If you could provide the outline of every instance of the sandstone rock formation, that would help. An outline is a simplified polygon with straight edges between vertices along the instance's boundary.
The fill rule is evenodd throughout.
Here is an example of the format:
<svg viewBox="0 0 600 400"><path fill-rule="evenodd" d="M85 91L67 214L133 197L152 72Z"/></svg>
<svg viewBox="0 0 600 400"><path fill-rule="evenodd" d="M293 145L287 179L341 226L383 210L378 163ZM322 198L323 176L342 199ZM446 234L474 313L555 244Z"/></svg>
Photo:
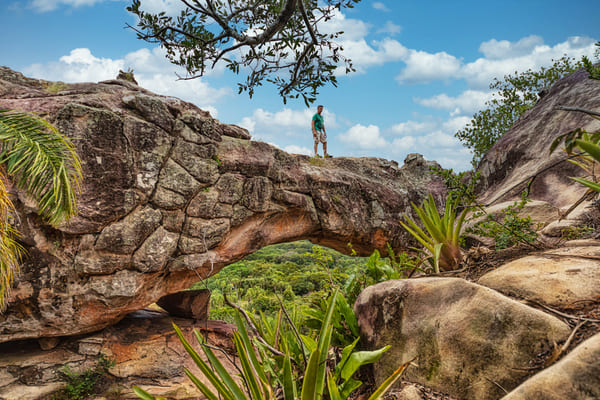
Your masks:
<svg viewBox="0 0 600 400"><path fill-rule="evenodd" d="M548 251L541 254L528 256L518 259L488 273L480 278L478 283L517 298L537 301L549 306L562 308L567 307L572 307L581 302L592 301L600 296L600 242L594 241L583 247L569 247Z"/></svg>
<svg viewBox="0 0 600 400"><path fill-rule="evenodd" d="M179 326L186 338L202 354L192 333L194 327L214 346L233 351L231 336L235 326L219 322L210 322L187 319L172 319L164 314L149 310L143 310L131 314L118 323L94 334L57 339L57 346L46 351L40 350L33 341L21 343L18 347L11 343L0 344L0 400L31 400L47 398L66 384L61 378L61 372L66 364L73 372L80 373L95 366L101 353L115 363L108 372L103 390L104 398L137 399L131 388L135 384L154 394L174 399L198 399L198 391L184 372L184 368L190 369L206 384L208 383L182 346L171 325L172 320ZM236 372L221 353L216 352L222 363Z"/></svg>
<svg viewBox="0 0 600 400"><path fill-rule="evenodd" d="M243 129L221 123L193 105L174 98L159 96L122 79L98 83L60 84L27 78L7 68L0 68L0 107L40 113L72 139L82 160L84 179L79 201L80 214L68 224L55 229L43 223L35 213L35 206L19 192L19 225L28 253L4 314L0 316L0 342L19 339L71 335L99 330L166 295L189 287L194 282L216 273L223 267L269 244L305 238L345 252L350 241L358 253L367 254L375 248L384 249L387 242L397 249L412 243L398 222L403 213L411 212L410 201L420 202L429 191L442 195L442 184L427 171L430 163L415 155L400 169L396 163L374 158L341 158L313 160L307 156L291 155L265 143L248 140L249 135Z"/></svg>
<svg viewBox="0 0 600 400"><path fill-rule="evenodd" d="M583 187L574 186L568 177L582 175L581 169L567 162L558 162L566 158L565 152L558 150L549 156L550 145L556 137L578 128L583 128L591 132L600 130L600 122L585 114L578 112L556 110L557 106L577 107L590 110L600 110L600 81L587 78L588 74L583 69L562 79L553 85L545 96L530 110L523 115L505 135L501 137L485 155L477 169L481 174L480 199L486 204L518 197L519 193L527 188L529 177L544 170L535 179L530 187L530 195L532 199L546 201L558 208L573 204L585 191ZM510 190L514 185L518 187Z"/></svg>
<svg viewBox="0 0 600 400"><path fill-rule="evenodd" d="M187 290L167 295L158 300L156 304L173 316L184 318L190 318L204 321L209 319L210 307L210 298L211 292L207 289L200 289L196 290Z"/></svg>
<svg viewBox="0 0 600 400"><path fill-rule="evenodd" d="M501 400L526 400L530 399L549 400L578 399L600 399L600 333L591 338L582 343L557 364L537 374L509 393Z"/></svg>
<svg viewBox="0 0 600 400"><path fill-rule="evenodd" d="M378 385L400 365L414 359L415 367L409 367L405 373L404 378L462 399L498 399L504 394L500 386L508 390L516 387L528 373L527 369L540 353L550 350L557 342L566 340L571 330L567 325L554 317L510 299L491 289L456 278L422 278L418 279L389 281L368 287L359 296L354 306L361 332L361 342L370 350L389 344L393 346L383 355L374 372Z"/></svg>

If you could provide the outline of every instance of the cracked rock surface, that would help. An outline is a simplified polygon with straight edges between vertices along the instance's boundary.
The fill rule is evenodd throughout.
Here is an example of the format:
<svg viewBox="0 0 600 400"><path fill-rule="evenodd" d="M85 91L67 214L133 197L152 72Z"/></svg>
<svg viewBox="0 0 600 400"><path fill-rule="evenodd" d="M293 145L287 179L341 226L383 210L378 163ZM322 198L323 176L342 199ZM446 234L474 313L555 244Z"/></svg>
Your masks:
<svg viewBox="0 0 600 400"><path fill-rule="evenodd" d="M56 229L41 221L32 202L16 191L19 228L28 252L9 299L9 308L0 317L0 343L20 339L73 335L96 331L121 320L127 313L138 310L168 294L188 288L200 277L204 278L266 245L304 238L347 253L349 242L359 254L368 255L375 247L383 251L388 241L396 250L413 244L398 223L402 214L410 211L410 201L420 203L429 191L441 199L444 186L428 172L431 164L418 155L410 155L402 168L394 162L373 158L349 158L317 159L286 153L266 143L252 141L244 129L219 122L192 104L174 98L157 95L130 82L121 80L87 83L54 85L50 82L29 78L0 66L0 107L39 113L72 140L81 159L84 179L79 198L79 215Z"/></svg>

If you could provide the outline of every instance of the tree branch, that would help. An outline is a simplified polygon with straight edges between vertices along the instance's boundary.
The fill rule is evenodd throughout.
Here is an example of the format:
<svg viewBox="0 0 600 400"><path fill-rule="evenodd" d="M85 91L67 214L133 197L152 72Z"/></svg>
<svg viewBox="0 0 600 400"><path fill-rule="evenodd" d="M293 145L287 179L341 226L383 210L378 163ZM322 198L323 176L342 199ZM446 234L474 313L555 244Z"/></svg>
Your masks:
<svg viewBox="0 0 600 400"><path fill-rule="evenodd" d="M285 354L269 345L261 335L249 316L248 315L245 310L230 301L225 294L224 296L224 300L226 304L240 312L244 317L258 340L270 351L274 354L281 356L285 356Z"/></svg>
<svg viewBox="0 0 600 400"><path fill-rule="evenodd" d="M597 119L600 119L600 112L585 109L577 107L572 107L559 105L555 108L558 110L571 111L582 112L587 114Z"/></svg>
<svg viewBox="0 0 600 400"><path fill-rule="evenodd" d="M302 0L301 0L299 1L298 2L298 7L302 16L303 20L308 31L311 37L314 44L314 45L318 45L318 40L314 31L308 19L304 5Z"/></svg>

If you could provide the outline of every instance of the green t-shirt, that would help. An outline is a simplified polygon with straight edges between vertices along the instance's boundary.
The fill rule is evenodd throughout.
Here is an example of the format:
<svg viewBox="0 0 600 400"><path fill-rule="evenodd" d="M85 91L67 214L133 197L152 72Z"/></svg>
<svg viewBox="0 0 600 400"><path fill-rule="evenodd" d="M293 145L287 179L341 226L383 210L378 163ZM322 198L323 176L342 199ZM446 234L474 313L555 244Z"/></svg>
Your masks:
<svg viewBox="0 0 600 400"><path fill-rule="evenodd" d="M312 118L312 119L314 122L314 126L316 130L321 131L322 131L324 122L323 117L319 114L317 113L316 112Z"/></svg>

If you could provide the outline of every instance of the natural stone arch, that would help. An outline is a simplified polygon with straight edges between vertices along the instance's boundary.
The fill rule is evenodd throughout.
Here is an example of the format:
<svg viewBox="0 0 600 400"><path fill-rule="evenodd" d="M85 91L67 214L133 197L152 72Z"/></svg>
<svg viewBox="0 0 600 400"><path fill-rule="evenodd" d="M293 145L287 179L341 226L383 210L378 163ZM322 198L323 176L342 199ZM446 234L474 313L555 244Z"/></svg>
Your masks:
<svg viewBox="0 0 600 400"><path fill-rule="evenodd" d="M165 295L188 287L201 276L206 277L268 244L305 239L345 252L349 242L359 254L367 255L376 248L384 251L387 242L397 249L407 246L410 240L398 223L402 214L410 211L410 201L419 202L429 191L441 197L443 190L441 182L428 172L430 164L419 155L411 155L403 167L389 161L373 158L337 158L324 160L288 154L268 144L249 140L249 134L241 128L221 123L191 104L172 98L156 95L129 82L119 80L88 84L65 85L64 91L54 94L44 92L47 82L27 78L5 68L0 68L0 107L21 109L41 113L73 140L82 159L84 179L79 206L80 214L68 224L55 229L43 224L35 213L35 208L20 194L18 227L30 252L9 300L9 308L0 318L0 342L28 338L70 335L94 331L118 321L129 312L142 308Z"/></svg>

